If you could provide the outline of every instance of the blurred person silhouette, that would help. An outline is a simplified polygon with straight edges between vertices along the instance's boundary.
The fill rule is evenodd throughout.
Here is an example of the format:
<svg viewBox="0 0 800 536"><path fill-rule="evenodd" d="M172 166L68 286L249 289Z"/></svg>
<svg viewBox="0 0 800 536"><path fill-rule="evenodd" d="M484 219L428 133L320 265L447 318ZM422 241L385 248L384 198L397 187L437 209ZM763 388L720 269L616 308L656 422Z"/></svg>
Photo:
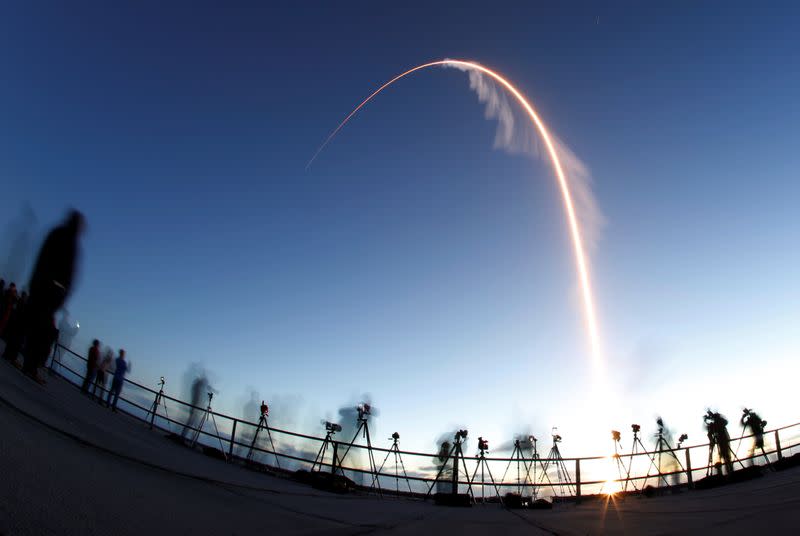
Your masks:
<svg viewBox="0 0 800 536"><path fill-rule="evenodd" d="M13 281L2 295L2 303L0 306L0 337L5 341L6 332L6 327L16 304L18 297L16 285Z"/></svg>
<svg viewBox="0 0 800 536"><path fill-rule="evenodd" d="M654 452L658 453L657 459L657 463L659 474L672 473L671 480L673 486L677 486L679 482L679 474L678 472L679 464L676 453L672 451L673 445L673 433L665 424L662 417L656 417L657 431L654 435L656 443Z"/></svg>
<svg viewBox="0 0 800 536"><path fill-rule="evenodd" d="M70 313L67 309L63 309L63 313L58 324L58 343L62 346L68 349L71 349L71 345L75 337L79 331L79 324L71 319Z"/></svg>
<svg viewBox="0 0 800 536"><path fill-rule="evenodd" d="M71 210L63 223L50 231L39 252L29 284L29 301L27 333L24 350L24 372L40 383L45 381L38 377L38 370L45 362L57 335L54 317L55 313L64 305L73 287L79 255L79 241L85 227L85 219L79 211Z"/></svg>
<svg viewBox="0 0 800 536"><path fill-rule="evenodd" d="M767 422L760 417L756 412L745 407L740 422L743 428L743 435L745 430L749 430L753 437L753 442L747 456L749 457L751 465L755 463L753 458L756 449L760 449L768 464L769 461L764 450L764 432Z"/></svg>
<svg viewBox="0 0 800 536"><path fill-rule="evenodd" d="M250 389L249 398L245 403L243 407L243 416L246 421L255 422L259 421L262 413L261 410L261 404L262 400L259 394L255 389ZM241 442L248 444L251 442L255 434L256 427L247 426L243 428L241 435L242 438Z"/></svg>
<svg viewBox="0 0 800 536"><path fill-rule="evenodd" d="M445 440L440 443L439 451L434 461L439 478L436 482L436 489L437 493L451 493L452 470L450 462L450 453L452 446L451 441Z"/></svg>
<svg viewBox="0 0 800 536"><path fill-rule="evenodd" d="M117 404L124 382L125 375L130 371L131 367L130 363L125 360L125 350L120 348L119 354L114 363L114 370L112 380L111 388L108 393L106 401L106 405L111 407L112 411L116 412Z"/></svg>
<svg viewBox="0 0 800 536"><path fill-rule="evenodd" d="M94 384L92 388L92 395L102 402L103 396L106 389L106 376L111 367L113 360L113 351L110 347L106 347L103 359L99 364L96 371ZM99 394L98 391L98 386L99 388Z"/></svg>
<svg viewBox="0 0 800 536"><path fill-rule="evenodd" d="M88 389L90 385L94 383L100 361L100 340L94 339L87 355L87 371L81 389L84 394L88 394Z"/></svg>
<svg viewBox="0 0 800 536"><path fill-rule="evenodd" d="M201 405L211 390L204 370L198 368L196 372L197 375L192 382L190 390L191 402L189 415L181 434L181 438L186 438L190 431L196 427L197 421L204 410Z"/></svg>
<svg viewBox="0 0 800 536"><path fill-rule="evenodd" d="M24 341L24 332L26 321L28 294L23 290L12 313L6 328L5 341L6 339L6 346L3 353L3 358L11 362L16 364L16 359Z"/></svg>
<svg viewBox="0 0 800 536"><path fill-rule="evenodd" d="M730 439L727 427L728 422L726 418L718 412L714 412L709 409L704 417L704 421L707 431L707 436L709 440L709 466L711 463L715 445L724 464L728 475L733 472L733 468L732 453L730 445Z"/></svg>

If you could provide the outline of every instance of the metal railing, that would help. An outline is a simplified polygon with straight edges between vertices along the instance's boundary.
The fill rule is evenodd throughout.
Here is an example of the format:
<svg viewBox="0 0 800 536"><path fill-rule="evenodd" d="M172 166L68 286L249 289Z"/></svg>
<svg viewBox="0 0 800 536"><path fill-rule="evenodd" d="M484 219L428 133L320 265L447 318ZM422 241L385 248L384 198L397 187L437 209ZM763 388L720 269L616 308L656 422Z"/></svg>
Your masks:
<svg viewBox="0 0 800 536"><path fill-rule="evenodd" d="M119 410L164 432L177 434L179 430L197 436L199 445L214 449L221 445L226 459L285 475L301 469L308 470L317 467L346 475L364 490L413 496L424 496L437 491L452 492L452 468L436 478L443 466L452 466L451 458L440 458L438 453L427 453L364 445L355 441L331 440L331 451L356 449L342 461L327 455L322 461L316 458L326 438L273 427L260 428L274 438L275 449L267 448L264 440L257 444L252 440L259 427L257 423L210 410L218 429L211 431L208 425L201 429L184 424L190 411L204 412L208 409L162 393L162 397L173 406L169 417L157 407L154 415L151 410L158 391L126 377L118 406ZM646 487L691 486L720 467L711 457L708 442L677 448L615 455L572 458L512 457L467 457L455 460L460 467L456 480L458 492L470 491L476 499L484 497L489 499L510 492L537 497L580 498L590 495L623 491L640 491ZM736 457L741 445L754 437L746 434L731 440L736 466L743 468L748 464L772 464L800 446L800 422L766 431L764 449L750 456ZM79 387L86 373L77 371L75 363L85 367L87 358L57 343L51 358L49 370ZM376 471L357 462L366 449L378 460L383 460L382 470ZM497 482L490 476L510 474L519 476L513 481ZM107 396L108 390L103 386L101 397ZM485 460L485 471L477 470ZM398 456L403 472L398 469Z"/></svg>

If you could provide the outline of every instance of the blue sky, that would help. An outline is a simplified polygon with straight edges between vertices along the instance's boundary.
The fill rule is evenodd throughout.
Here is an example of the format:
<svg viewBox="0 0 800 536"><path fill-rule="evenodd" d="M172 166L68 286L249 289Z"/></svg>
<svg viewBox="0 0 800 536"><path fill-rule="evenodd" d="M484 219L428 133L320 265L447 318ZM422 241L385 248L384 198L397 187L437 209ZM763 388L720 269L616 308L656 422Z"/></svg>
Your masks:
<svg viewBox="0 0 800 536"><path fill-rule="evenodd" d="M5 5L0 36L0 170L4 199L0 220L10 230L26 202L36 214L35 241L73 205L88 217L81 278L69 308L82 325L79 345L94 337L128 350L137 380L154 383L163 374L175 390L190 362L201 362L214 374L220 409L239 414L250 389L288 409L274 421L310 431L367 392L381 411L378 433L402 432L405 447L429 450L438 434L463 425L498 442L518 431L545 435L559 425L565 455L593 454L608 447L606 424L625 429L632 419L648 425L656 414L699 441L704 407L714 405L734 420L744 405L759 409L772 424L795 422L788 391L798 370L800 226L796 213L799 134L798 6L774 3L768 11L737 3L464 4L391 8L375 4L283 5L136 2L111 6L99 3ZM446 57L472 59L502 72L526 94L551 128L592 171L594 193L606 221L591 260L603 345L616 399L591 392L592 376L569 240L553 174L546 163L492 148L495 131L462 72L440 69L417 73L384 93L347 126L308 171L304 166L319 144L351 108L385 80L416 64Z"/></svg>

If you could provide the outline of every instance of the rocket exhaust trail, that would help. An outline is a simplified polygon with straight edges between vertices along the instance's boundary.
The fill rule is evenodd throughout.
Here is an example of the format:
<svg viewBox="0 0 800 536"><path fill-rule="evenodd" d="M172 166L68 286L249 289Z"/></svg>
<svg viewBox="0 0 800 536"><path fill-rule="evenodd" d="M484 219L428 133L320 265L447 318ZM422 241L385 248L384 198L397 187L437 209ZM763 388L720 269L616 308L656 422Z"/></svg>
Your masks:
<svg viewBox="0 0 800 536"><path fill-rule="evenodd" d="M381 86L359 104L330 134L315 153L306 166L307 170L321 152L353 116L370 101L385 89L399 80L415 72L426 68L438 66L451 66L466 70L473 70L489 76L513 95L526 112L535 126L545 145L553 167L562 196L569 230L572 239L577 273L581 288L585 319L594 365L601 365L601 353L594 301L589 272L581 231L576 214L572 194L557 151L549 131L532 106L520 91L501 75L477 63L469 61L444 59L423 64L410 69L396 76Z"/></svg>

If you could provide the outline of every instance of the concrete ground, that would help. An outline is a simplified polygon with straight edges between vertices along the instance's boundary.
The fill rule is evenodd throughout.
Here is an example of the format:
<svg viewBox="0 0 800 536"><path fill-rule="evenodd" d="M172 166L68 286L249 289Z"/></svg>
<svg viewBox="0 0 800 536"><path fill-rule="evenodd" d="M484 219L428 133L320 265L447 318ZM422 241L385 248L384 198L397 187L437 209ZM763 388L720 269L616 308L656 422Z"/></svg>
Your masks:
<svg viewBox="0 0 800 536"><path fill-rule="evenodd" d="M246 534L257 532L284 534L543 534L740 534L797 532L800 519L800 469L769 474L754 481L715 489L654 498L634 497L608 502L586 501L582 504L556 504L552 510L522 511L504 509L498 505L477 505L471 508L445 508L417 500L380 498L361 495L333 495L284 479L273 477L207 457L174 444L135 419L103 409L65 381L51 376L43 388L9 364L1 361L0 374L0 534Z"/></svg>

